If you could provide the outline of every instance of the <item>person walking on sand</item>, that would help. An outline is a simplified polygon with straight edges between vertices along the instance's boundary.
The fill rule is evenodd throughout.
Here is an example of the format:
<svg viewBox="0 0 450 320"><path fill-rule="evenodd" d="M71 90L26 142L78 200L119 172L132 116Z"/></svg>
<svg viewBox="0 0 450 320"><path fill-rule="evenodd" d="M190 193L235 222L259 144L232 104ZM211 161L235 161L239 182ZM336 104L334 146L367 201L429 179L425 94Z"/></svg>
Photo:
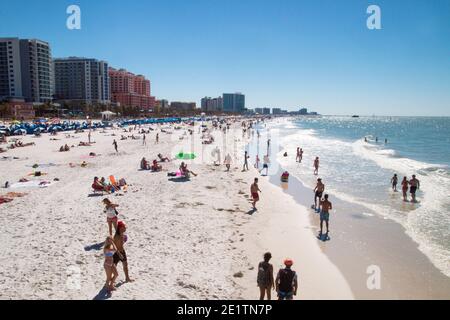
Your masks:
<svg viewBox="0 0 450 320"><path fill-rule="evenodd" d="M392 190L395 192L397 192L397 188L398 180L397 174L393 174L395 175L391 178Z"/></svg>
<svg viewBox="0 0 450 320"><path fill-rule="evenodd" d="M121 221L117 223L118 227L113 239L114 239L114 243L117 249L117 251L113 256L113 261L115 266L117 266L119 262L122 262L123 268L125 275L125 281L127 282L131 282L133 281L129 276L128 266L126 253L124 248L124 244L125 244L127 240L127 236L125 235L126 229L126 224Z"/></svg>
<svg viewBox="0 0 450 320"><path fill-rule="evenodd" d="M156 144L160 143L159 142L159 133L157 133L156 136Z"/></svg>
<svg viewBox="0 0 450 320"><path fill-rule="evenodd" d="M320 212L320 203L322 196L323 193L325 189L325 185L322 183L322 179L320 177L318 180L317 178L317 182L316 186L313 191L315 195L314 196L314 209L318 212Z"/></svg>
<svg viewBox="0 0 450 320"><path fill-rule="evenodd" d="M105 241L104 247L103 249L105 261L104 259L104 266L106 277L105 288L108 294L115 290L114 283L118 276L117 268L114 262L114 256L118 251L113 239L111 236L108 236Z"/></svg>
<svg viewBox="0 0 450 320"><path fill-rule="evenodd" d="M118 212L117 212L116 208L120 205L114 204L107 198L106 197L103 201L104 206L105 204L105 208L104 212L106 213L109 232L110 236L112 236L112 227L114 226L115 231L117 231Z"/></svg>
<svg viewBox="0 0 450 320"><path fill-rule="evenodd" d="M270 146L271 139L268 139L267 142L267 154L269 154Z"/></svg>
<svg viewBox="0 0 450 320"><path fill-rule="evenodd" d="M329 198L328 194L325 194L324 199L325 200L321 201L321 205L322 209L320 215L320 235L324 234L323 233L323 222L327 223L326 224L327 231L326 233L328 236L329 230L329 211L332 210L332 203L327 199Z"/></svg>
<svg viewBox="0 0 450 320"><path fill-rule="evenodd" d="M249 152L245 151L244 158L244 163L242 172L243 171L247 171L249 170L248 165L248 160L249 158L248 153Z"/></svg>
<svg viewBox="0 0 450 320"><path fill-rule="evenodd" d="M88 143L91 144L91 130L89 130L88 135Z"/></svg>
<svg viewBox="0 0 450 320"><path fill-rule="evenodd" d="M259 155L256 155L255 164L255 168L258 169L259 169L259 165L260 161Z"/></svg>
<svg viewBox="0 0 450 320"><path fill-rule="evenodd" d="M260 300L264 300L266 294L267 296L267 300L271 300L271 290L275 288L275 283L273 273L273 265L269 263L269 262L272 257L271 252L266 252L263 257L263 261L259 263L258 268L257 280L257 284L260 290Z"/></svg>
<svg viewBox="0 0 450 320"><path fill-rule="evenodd" d="M409 182L410 187L410 191L412 199L411 202L416 203L417 203L416 196L416 192L420 187L420 181L417 179L415 175L412 175L412 179Z"/></svg>
<svg viewBox="0 0 450 320"><path fill-rule="evenodd" d="M146 146L146 135L144 132L143 137L143 146Z"/></svg>
<svg viewBox="0 0 450 320"><path fill-rule="evenodd" d="M115 149L116 153L118 153L118 145L116 140L114 138L113 145Z"/></svg>
<svg viewBox="0 0 450 320"><path fill-rule="evenodd" d="M232 159L230 154L228 153L225 158L224 161L225 166L226 164L227 172L231 171L230 170L231 164Z"/></svg>
<svg viewBox="0 0 450 320"><path fill-rule="evenodd" d="M252 205L254 210L258 210L256 208L256 202L260 201L259 200L259 196L258 192L263 192L259 189L258 182L258 178L255 178L254 181L254 183L252 184L250 189L252 198L253 200Z"/></svg>
<svg viewBox="0 0 450 320"><path fill-rule="evenodd" d="M270 161L269 157L267 156L269 155L265 155L263 159L263 167L259 172L261 173L265 168L266 170L266 177L268 174L268 168Z"/></svg>
<svg viewBox="0 0 450 320"><path fill-rule="evenodd" d="M293 300L293 296L297 296L298 287L298 283L297 276L296 272L291 269L293 262L291 259L287 259L284 261L285 269L280 269L278 273L275 281L276 285L276 289L278 296L278 300Z"/></svg>
<svg viewBox="0 0 450 320"><path fill-rule="evenodd" d="M407 197L407 193L409 188L409 181L408 181L406 176L405 176L402 181L401 183L402 187L403 201L407 202L408 201Z"/></svg>
<svg viewBox="0 0 450 320"><path fill-rule="evenodd" d="M319 162L319 157L316 157L314 161L314 175L318 175L320 160Z"/></svg>

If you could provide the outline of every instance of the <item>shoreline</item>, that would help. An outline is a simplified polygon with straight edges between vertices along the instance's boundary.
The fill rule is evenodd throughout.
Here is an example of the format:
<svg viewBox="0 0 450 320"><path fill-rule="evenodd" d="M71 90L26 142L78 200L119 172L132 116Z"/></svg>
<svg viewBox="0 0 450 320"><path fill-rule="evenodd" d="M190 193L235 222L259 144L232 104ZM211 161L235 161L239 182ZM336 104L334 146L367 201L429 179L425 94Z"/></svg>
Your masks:
<svg viewBox="0 0 450 320"><path fill-rule="evenodd" d="M323 251L339 269L345 277L352 289L356 299L450 299L450 278L440 271L423 252L419 251L419 246L406 232L403 226L394 221L377 214L372 210L355 203L350 203L330 194L330 198L335 208L331 211L330 228L330 241L323 242L317 239ZM297 203L307 209L310 222L318 233L319 227L319 216L309 209L313 198L312 189L308 188L295 176L290 175L288 187L284 187L279 180L281 173L285 171L277 159L278 172L270 177L271 183L294 198ZM373 266L379 267L381 274L381 290L368 290L366 282L370 275L368 268ZM275 158L282 149L282 145L275 154Z"/></svg>

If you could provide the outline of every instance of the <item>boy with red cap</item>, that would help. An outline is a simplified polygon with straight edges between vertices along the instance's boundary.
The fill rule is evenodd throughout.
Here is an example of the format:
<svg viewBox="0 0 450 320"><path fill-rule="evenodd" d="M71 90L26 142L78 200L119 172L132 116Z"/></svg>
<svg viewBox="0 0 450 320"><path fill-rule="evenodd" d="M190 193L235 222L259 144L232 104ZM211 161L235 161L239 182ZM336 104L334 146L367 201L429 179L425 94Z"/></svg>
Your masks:
<svg viewBox="0 0 450 320"><path fill-rule="evenodd" d="M128 282L132 282L133 280L129 278L128 270L128 266L126 253L124 249L124 244L127 240L127 236L125 235L126 227L125 223L122 221L118 221L117 225L117 229L115 234L114 237L114 243L117 248L117 252L114 254L113 259L114 263L117 267L118 262L122 262L125 275L125 281ZM120 252L119 256L118 252Z"/></svg>
<svg viewBox="0 0 450 320"><path fill-rule="evenodd" d="M277 275L276 282L276 292L277 290L279 300L293 300L293 296L297 294L298 287L297 276L296 272L291 269L293 262L291 259L285 259L284 263L286 267L284 269L280 269Z"/></svg>

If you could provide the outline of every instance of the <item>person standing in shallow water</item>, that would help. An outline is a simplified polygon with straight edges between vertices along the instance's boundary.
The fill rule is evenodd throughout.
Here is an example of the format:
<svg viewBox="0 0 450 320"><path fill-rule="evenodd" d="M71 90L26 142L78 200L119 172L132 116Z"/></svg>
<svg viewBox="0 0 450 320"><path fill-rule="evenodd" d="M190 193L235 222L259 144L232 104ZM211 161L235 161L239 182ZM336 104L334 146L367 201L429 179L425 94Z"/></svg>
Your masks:
<svg viewBox="0 0 450 320"><path fill-rule="evenodd" d="M420 187L420 182L416 177L415 175L412 175L412 179L409 182L410 187L410 191L412 199L411 202L417 203L416 196L416 192Z"/></svg>
<svg viewBox="0 0 450 320"><path fill-rule="evenodd" d="M264 253L264 260L258 264L258 269L257 284L260 290L260 300L264 300L264 299L267 294L267 300L271 300L271 290L275 288L275 283L273 273L273 265L269 263L269 262L272 257L271 252Z"/></svg>
<svg viewBox="0 0 450 320"><path fill-rule="evenodd" d="M404 177L401 184L402 186L403 201L408 201L407 198L407 194L409 186L409 180L408 182L407 177Z"/></svg>
<svg viewBox="0 0 450 320"><path fill-rule="evenodd" d="M391 179L392 188L394 192L397 192L397 188L398 180L397 174L394 174L394 175Z"/></svg>
<svg viewBox="0 0 450 320"><path fill-rule="evenodd" d="M318 175L320 160L319 162L319 157L316 157L314 161L314 175Z"/></svg>
<svg viewBox="0 0 450 320"><path fill-rule="evenodd" d="M324 199L325 200L321 201L321 205L322 209L320 215L320 235L324 234L323 233L323 222L327 223L326 224L327 231L326 233L328 236L329 230L329 211L332 210L332 204L328 199L328 194L325 194Z"/></svg>

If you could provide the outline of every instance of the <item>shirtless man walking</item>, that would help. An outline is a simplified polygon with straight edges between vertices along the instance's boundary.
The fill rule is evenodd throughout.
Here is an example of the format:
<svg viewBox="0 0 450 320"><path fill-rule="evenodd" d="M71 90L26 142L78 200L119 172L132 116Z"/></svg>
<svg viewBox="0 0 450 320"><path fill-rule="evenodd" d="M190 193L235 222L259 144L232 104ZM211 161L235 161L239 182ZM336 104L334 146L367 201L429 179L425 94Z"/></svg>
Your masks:
<svg viewBox="0 0 450 320"><path fill-rule="evenodd" d="M315 195L314 198L314 209L318 212L320 212L321 199L324 191L325 190L325 186L322 182L322 180L320 177L317 181L317 184L314 190Z"/></svg>
<svg viewBox="0 0 450 320"><path fill-rule="evenodd" d="M255 205L257 204L255 203L259 201L259 196L258 192L263 192L259 189L258 182L258 178L255 178L254 181L254 183L252 184L250 189L252 198L253 199L253 203L252 203L254 211L255 210L257 210Z"/></svg>
<svg viewBox="0 0 450 320"><path fill-rule="evenodd" d="M416 196L416 192L420 187L420 181L417 179L415 175L412 175L412 179L409 182L410 187L410 191L412 199L411 202L416 203L417 203Z"/></svg>
<svg viewBox="0 0 450 320"><path fill-rule="evenodd" d="M117 229L113 239L114 239L114 243L117 248L118 252L115 253L113 257L114 265L115 263L116 267L119 262L122 262L123 268L125 275L125 281L128 282L132 282L133 280L129 277L128 268L127 258L126 253L124 249L124 244L127 240L127 236L124 234L126 230L126 224L121 221L120 220L117 224Z"/></svg>
<svg viewBox="0 0 450 320"><path fill-rule="evenodd" d="M314 175L318 175L319 165L319 157L316 157L314 161Z"/></svg>
<svg viewBox="0 0 450 320"><path fill-rule="evenodd" d="M326 234L328 235L329 231L329 211L332 210L332 204L328 199L328 194L325 194L324 199L325 200L321 201L322 210L320 214L320 235L324 234L323 233L323 223L325 220L327 230Z"/></svg>

